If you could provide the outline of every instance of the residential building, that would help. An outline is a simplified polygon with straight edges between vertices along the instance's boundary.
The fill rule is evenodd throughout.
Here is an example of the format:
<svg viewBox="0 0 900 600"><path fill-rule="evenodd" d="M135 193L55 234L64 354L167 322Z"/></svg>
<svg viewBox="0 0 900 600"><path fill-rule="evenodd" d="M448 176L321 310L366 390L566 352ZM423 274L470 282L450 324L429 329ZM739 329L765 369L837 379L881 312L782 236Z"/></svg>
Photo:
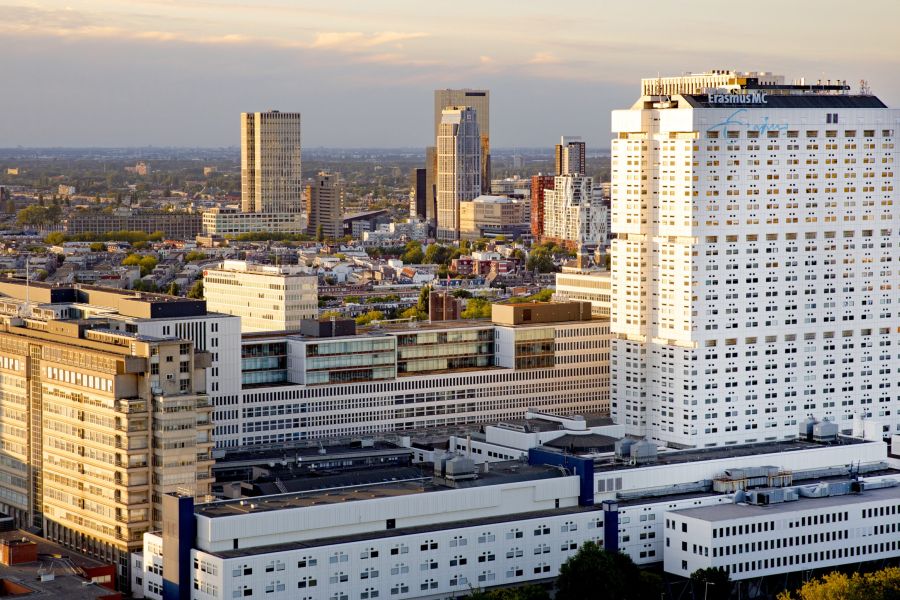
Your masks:
<svg viewBox="0 0 900 600"><path fill-rule="evenodd" d="M243 212L233 207L215 207L202 212L201 229L203 235L212 236L232 237L247 233L266 232L298 234L306 231L306 219L300 212L280 213L269 212L263 213Z"/></svg>
<svg viewBox="0 0 900 600"><path fill-rule="evenodd" d="M206 269L203 276L204 292L208 310L238 316L241 320L241 330L245 332L299 330L302 320L316 318L318 313L317 277L307 271L305 267L255 264L244 261L226 260L217 268Z"/></svg>
<svg viewBox="0 0 900 600"><path fill-rule="evenodd" d="M631 109L613 111L612 180L613 241L611 250L613 353L613 416L629 433L680 446L713 446L796 438L798 420L807 415L833 420L843 430L859 412L881 424L885 434L900 430L900 391L884 374L897 371L900 336L895 295L900 246L896 242L897 137L900 110L890 109L874 95L853 95L843 82L828 85L782 84L780 77L729 77L726 89L696 92L693 76L669 82L671 94L642 96Z"/></svg>
<svg viewBox="0 0 900 600"><path fill-rule="evenodd" d="M509 239L517 238L529 232L529 224L525 214L526 202L503 196L491 196L481 195L471 200L459 202L459 238L465 240L476 240L482 238L494 238L498 236L503 236Z"/></svg>
<svg viewBox="0 0 900 600"><path fill-rule="evenodd" d="M539 243L542 238L544 231L544 193L546 189L553 189L555 182L555 177L551 175L543 175L539 174L532 177L531 184L531 212L530 216L531 226L531 233L534 240Z"/></svg>
<svg viewBox="0 0 900 600"><path fill-rule="evenodd" d="M480 140L480 193L489 194L491 177L490 126L490 90L464 89L444 89L434 91L434 134L436 139L441 135L440 126L443 119L443 111L452 107L470 107L475 110L478 127L478 136Z"/></svg>
<svg viewBox="0 0 900 600"><path fill-rule="evenodd" d="M273 111L241 114L241 160L242 212L285 213L302 213L301 138L301 113Z"/></svg>
<svg viewBox="0 0 900 600"><path fill-rule="evenodd" d="M463 106L452 106L443 110L437 138L437 238L444 240L458 240L460 233L460 202L477 198L482 191L481 170L481 144L475 108Z"/></svg>
<svg viewBox="0 0 900 600"><path fill-rule="evenodd" d="M13 517L20 526L33 527L50 540L117 564L120 583L128 581L128 554L141 546L143 533L161 527L160 497L176 490L202 497L209 493L212 442L212 407L207 392L206 370L210 364L210 354L197 350L191 340L177 335L158 337L136 333L109 310L90 308L83 300L126 302L135 313L175 314L191 309L196 301L166 297L144 296L92 289L85 291L32 284L26 294L30 300L21 300L22 282L0 283L0 290L4 295L0 316L0 473L3 482L0 509Z"/></svg>
<svg viewBox="0 0 900 600"><path fill-rule="evenodd" d="M342 208L344 191L339 174L335 173L322 171L317 174L313 181L307 188L307 234L317 236L321 233L325 238L336 239L343 236Z"/></svg>
<svg viewBox="0 0 900 600"><path fill-rule="evenodd" d="M601 202L594 202L593 191L593 178L581 175L563 175L555 177L553 189L544 189L544 219L542 241L549 241L573 250L586 246L596 247L605 244L607 238L606 225L607 218L605 205Z"/></svg>
<svg viewBox="0 0 900 600"><path fill-rule="evenodd" d="M120 231L141 231L149 233L162 232L166 238L179 239L194 239L201 231L202 216L198 213L174 212L157 212L126 209L113 213L90 212L84 211L75 212L65 220L64 226L66 233L77 235L85 233L108 233Z"/></svg>
<svg viewBox="0 0 900 600"><path fill-rule="evenodd" d="M586 146L579 136L562 136L560 143L555 146L555 173L557 176L564 175L582 175L586 174Z"/></svg>

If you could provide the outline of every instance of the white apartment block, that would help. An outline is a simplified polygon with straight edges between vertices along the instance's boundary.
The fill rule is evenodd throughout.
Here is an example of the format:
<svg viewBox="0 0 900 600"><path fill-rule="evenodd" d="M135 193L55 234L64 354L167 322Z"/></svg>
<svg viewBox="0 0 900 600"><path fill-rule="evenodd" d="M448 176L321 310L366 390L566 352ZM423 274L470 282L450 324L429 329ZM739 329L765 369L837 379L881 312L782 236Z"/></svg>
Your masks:
<svg viewBox="0 0 900 600"><path fill-rule="evenodd" d="M241 317L241 330L245 332L299 330L302 319L318 318L317 276L309 274L297 266L282 266L251 264L244 261L230 261L223 261L221 267L204 271L204 292L208 310Z"/></svg>
<svg viewBox="0 0 900 600"><path fill-rule="evenodd" d="M477 118L475 109L464 106L454 106L443 110L437 138L437 238L445 240L459 240L460 230L459 204L463 201L471 200L481 195L482 185L482 151Z"/></svg>
<svg viewBox="0 0 900 600"><path fill-rule="evenodd" d="M753 502L684 509L665 513L665 571L687 577L697 569L721 568L727 571L732 581L817 569L832 569L869 560L896 558L900 553L900 489L895 478L881 481L843 482L750 493ZM849 489L854 484L864 493L857 495Z"/></svg>
<svg viewBox="0 0 900 600"><path fill-rule="evenodd" d="M468 593L470 587L487 588L550 580L585 541L592 541L611 551L624 552L640 565L665 563L667 571L682 575L680 523L691 519L688 534L698 531L698 539L687 539L689 546L705 539L693 523L703 515L732 515L743 512L750 521L787 518L777 514L769 517L757 507L737 505L749 494L742 491L716 492L709 485L729 472L765 464L815 490L822 474L858 459L862 471L883 469L887 458L884 443L846 440L843 444L827 446L803 442L775 443L717 451L667 451L648 464L625 463L608 454L583 457L541 449L528 461L497 462L468 472L465 457L454 458L460 477L418 479L208 503L194 507L195 537L168 540L189 560L191 599L292 597L309 599L440 598ZM888 514L896 521L897 491L882 475L860 479L861 495L806 499L794 503L796 508L815 512L791 515L790 535L814 540L850 520L829 520L828 514L840 512L872 514L855 535L879 534L835 564L852 564L898 554L896 533L890 540ZM134 590L153 600L161 598L163 556L176 554L157 533L144 535L144 552L134 563L141 564L142 581ZM747 543L748 560L755 560L748 543L774 539L771 534L750 534L734 543ZM705 545L725 544L727 538L718 536ZM678 558L670 570L670 553Z"/></svg>
<svg viewBox="0 0 900 600"><path fill-rule="evenodd" d="M302 213L301 138L301 113L289 113L277 111L241 113L241 156L242 212L293 213Z"/></svg>
<svg viewBox="0 0 900 600"><path fill-rule="evenodd" d="M896 300L898 243L896 131L900 125L900 114L873 96L850 95L844 85L782 85L776 76L771 84L739 84L721 92L642 97L631 109L614 111L612 117L612 290L612 415L628 432L678 446L692 447L750 443L796 437L797 422L808 415L833 421L846 430L857 413L880 422L886 432L900 429L900 391L891 377L900 364L900 322Z"/></svg>
<svg viewBox="0 0 900 600"><path fill-rule="evenodd" d="M700 94L705 93L710 89L738 90L746 86L751 82L756 85L780 86L785 84L784 76L774 74L770 72L742 72L718 69L705 72L671 77L645 78L641 80L641 96L653 96L683 94Z"/></svg>
<svg viewBox="0 0 900 600"><path fill-rule="evenodd" d="M554 177L554 189L544 189L544 232L541 239L564 245L571 248L602 245L606 243L607 235L607 210L604 203L595 201L592 192L594 178L581 175L562 175Z"/></svg>
<svg viewBox="0 0 900 600"><path fill-rule="evenodd" d="M489 323L446 323L333 338L296 337L244 340L244 354L251 355L250 345L284 344L281 354L286 356L283 379L276 384L259 372L245 372L238 420L225 425L216 420L215 438L219 447L266 445L323 438L381 433L519 418L528 407L559 413L603 413L609 410L609 321L599 319L530 325L493 325Z"/></svg>
<svg viewBox="0 0 900 600"><path fill-rule="evenodd" d="M296 212L291 213L283 212L241 212L235 208L225 207L214 207L202 213L201 230L204 235L225 237L236 236L247 233L266 232L299 234L305 231L307 221L302 213Z"/></svg>

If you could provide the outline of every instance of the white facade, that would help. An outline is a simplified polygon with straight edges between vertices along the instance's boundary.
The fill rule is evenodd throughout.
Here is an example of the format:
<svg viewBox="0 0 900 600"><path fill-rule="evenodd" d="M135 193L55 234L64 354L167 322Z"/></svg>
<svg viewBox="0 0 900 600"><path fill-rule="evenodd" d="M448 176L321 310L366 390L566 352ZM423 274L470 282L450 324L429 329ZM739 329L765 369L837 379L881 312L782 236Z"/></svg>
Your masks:
<svg viewBox="0 0 900 600"><path fill-rule="evenodd" d="M682 94L689 93L704 93L709 89L738 89L750 78L756 79L759 84L774 85L785 85L785 77L768 72L741 72L721 69L700 73L671 77L646 78L641 80L641 96Z"/></svg>
<svg viewBox="0 0 900 600"><path fill-rule="evenodd" d="M247 233L265 232L298 234L305 232L306 220L301 213L283 213L269 212L265 213L249 212L241 212L233 208L225 208L215 207L202 213L201 229L204 235L219 236L235 236Z"/></svg>
<svg viewBox="0 0 900 600"><path fill-rule="evenodd" d="M443 110L437 138L437 238L447 240L455 240L459 238L459 202L473 199L479 196L482 188L481 169L482 150L477 117L475 109L464 106L455 106Z"/></svg>
<svg viewBox="0 0 900 600"><path fill-rule="evenodd" d="M601 202L595 202L592 194L593 178L579 175L564 175L555 177L554 189L544 189L544 230L542 238L576 248L586 245L593 246L605 244L607 237L606 223L607 219L606 206Z"/></svg>
<svg viewBox="0 0 900 600"><path fill-rule="evenodd" d="M204 292L208 310L239 316L241 320L241 330L245 332L299 330L302 319L318 318L317 277L290 266L255 265L240 261L224 261L221 267L204 271Z"/></svg>
<svg viewBox="0 0 900 600"><path fill-rule="evenodd" d="M846 565L900 556L900 531L898 523L900 512L900 490L895 479L890 487L866 490L860 495L844 495L819 498L801 496L798 500L772 505L731 504L715 507L680 510L665 513L665 568L667 572L687 577L697 569L720 568L727 570L732 581L817 569L833 569Z"/></svg>
<svg viewBox="0 0 900 600"><path fill-rule="evenodd" d="M586 271L582 272L564 268L562 272L556 274L555 298L564 301L587 301L591 303L593 315L603 318L610 318L611 294L611 280L609 271Z"/></svg>
<svg viewBox="0 0 900 600"><path fill-rule="evenodd" d="M554 366L545 368L490 368L434 372L421 375L391 376L379 381L246 388L241 395L241 430L216 439L228 446L268 444L329 437L377 433L519 418L528 407L556 413L597 413L607 411L609 406L609 321L596 320L583 322L550 323L542 327L497 327L497 343L512 343L514 331L529 329L548 330L554 345ZM305 354L304 341L288 338L290 381L302 381L303 360L290 358ZM499 365L512 364L512 358L501 358ZM359 364L351 355L344 355L335 361L352 359ZM349 341L354 338L336 338Z"/></svg>
<svg viewBox="0 0 900 600"><path fill-rule="evenodd" d="M283 113L278 111L241 113L241 154L242 212L291 213L302 213L301 138L301 113Z"/></svg>
<svg viewBox="0 0 900 600"><path fill-rule="evenodd" d="M857 412L880 421L888 432L900 429L900 392L885 373L894 373L900 363L896 285L900 246L896 241L897 211L896 131L900 125L900 111L888 109L872 96L770 94L752 102L720 108L708 103L706 96L643 97L632 109L612 112L612 219L615 236L612 247L613 417L634 434L677 445L702 446L757 442L797 437L797 423L807 414L832 420L846 430Z"/></svg>
<svg viewBox="0 0 900 600"><path fill-rule="evenodd" d="M786 451L778 445L763 447L737 461L727 455L704 457L689 451L694 460L681 463L676 456L664 464L616 467L595 473L595 487L611 491L594 495L594 504L579 503L580 477L572 474L547 478L548 472L518 462L494 463L472 486L424 488L412 481L341 488L306 494L288 494L209 504L196 508L197 535L191 552L192 598L204 600L238 597L263 598L440 598L469 592L470 588L487 588L546 580L555 577L562 563L587 540L627 554L639 565L670 564L670 553L678 568L670 572L688 576L694 569L709 565L709 558L691 558L687 571L681 568L681 522L690 520L684 541L704 546L700 515L748 511L748 519L715 525L721 526L772 519L771 510L735 505L735 494L718 494L708 490L709 479L738 464L775 464L799 474L826 467L840 468L859 457L862 468L876 467L887 458L884 444L866 442L828 447L814 445ZM853 536L866 536L866 548L855 553L852 563L897 555L898 488L865 490L862 495L805 500L812 510L790 515L792 536L831 536L835 539L810 550L820 552L839 547L834 530L859 526ZM144 537L142 586L145 597L160 599L162 537L147 533ZM757 543L774 538L772 531L745 535L728 543ZM858 523L847 519L828 521L827 514L863 512ZM616 487L631 498L604 505ZM705 541L706 547L725 544L726 535ZM748 561L757 559L749 545L740 551ZM768 551L765 558L789 555ZM882 478L864 478L863 486Z"/></svg>

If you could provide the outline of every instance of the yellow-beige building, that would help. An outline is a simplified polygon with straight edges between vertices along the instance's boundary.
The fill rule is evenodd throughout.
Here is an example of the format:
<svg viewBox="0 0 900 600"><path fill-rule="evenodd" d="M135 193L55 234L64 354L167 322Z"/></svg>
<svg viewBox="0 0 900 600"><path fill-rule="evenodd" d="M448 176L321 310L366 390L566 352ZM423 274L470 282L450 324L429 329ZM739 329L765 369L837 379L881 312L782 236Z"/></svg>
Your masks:
<svg viewBox="0 0 900 600"><path fill-rule="evenodd" d="M86 304L75 288L32 288L26 295L47 299L48 303L33 303L6 294L14 285L2 282L0 302L0 511L13 516L18 526L35 528L51 540L117 564L122 581L128 580L128 553L141 548L143 533L161 527L161 496L174 491L204 497L210 492L212 457L212 407L206 394L206 369L209 365L209 353L197 352L189 339L142 336L128 331L124 321L102 316L100 308ZM165 312L166 297L130 298L134 302L145 303L149 312ZM50 297L63 295L70 293L72 302L50 302ZM149 305L162 303L161 309Z"/></svg>

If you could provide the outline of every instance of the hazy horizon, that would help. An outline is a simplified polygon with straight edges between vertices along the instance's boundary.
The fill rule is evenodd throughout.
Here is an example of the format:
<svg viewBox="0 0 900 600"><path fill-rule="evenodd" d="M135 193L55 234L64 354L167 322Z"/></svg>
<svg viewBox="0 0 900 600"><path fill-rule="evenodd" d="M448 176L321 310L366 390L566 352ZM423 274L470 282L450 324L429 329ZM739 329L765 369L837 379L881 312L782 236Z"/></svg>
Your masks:
<svg viewBox="0 0 900 600"><path fill-rule="evenodd" d="M609 111L630 106L638 96L640 78L719 68L774 71L793 79L846 79L855 91L863 78L886 105L900 106L900 78L896 77L900 41L893 31L900 5L886 0L874 0L852 11L836 0L781 2L762 0L746 6L703 0L692 2L688 21L684 7L660 1L639 4L572 1L560 12L545 4L462 0L451 7L394 0L365 3L337 0L324 4L300 0L228 1L186 0L72 0L68 2L11 0L0 6L0 30L8 45L0 60L5 93L0 102L0 148L231 147L239 142L239 112L275 109L302 112L304 146L343 149L424 147L431 144L433 89L449 87L483 87L491 90L491 141L494 148L535 148L552 146L561 135L581 135L592 149L609 148Z"/></svg>

